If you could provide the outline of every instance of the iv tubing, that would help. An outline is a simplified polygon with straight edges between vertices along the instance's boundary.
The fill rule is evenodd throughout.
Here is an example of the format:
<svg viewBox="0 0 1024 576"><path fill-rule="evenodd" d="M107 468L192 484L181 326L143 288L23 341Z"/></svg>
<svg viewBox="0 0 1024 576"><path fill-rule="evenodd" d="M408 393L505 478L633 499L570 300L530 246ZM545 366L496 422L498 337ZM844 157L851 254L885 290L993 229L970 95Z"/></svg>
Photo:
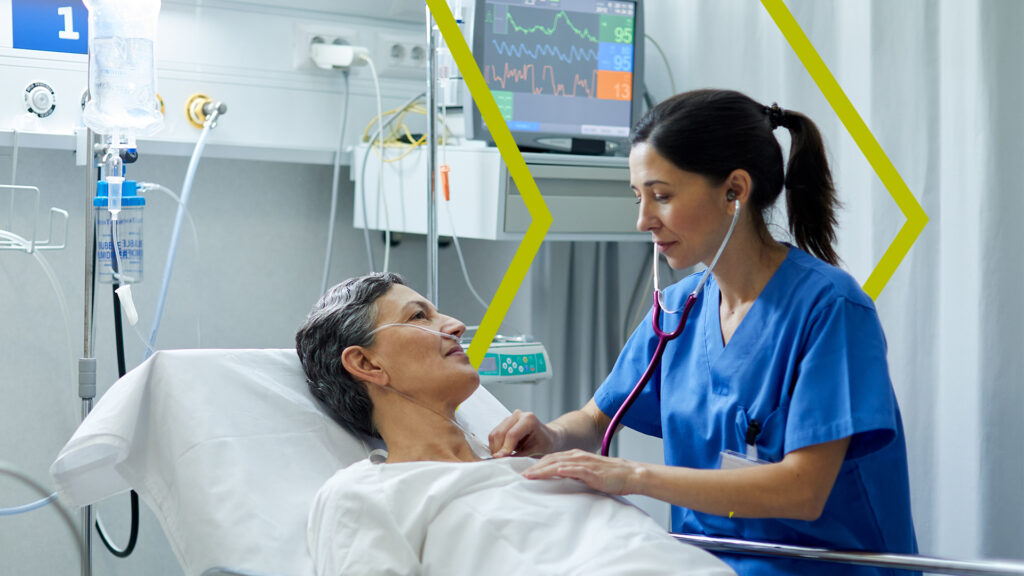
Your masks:
<svg viewBox="0 0 1024 576"><path fill-rule="evenodd" d="M133 489L130 495L130 509L131 519L128 543L122 548L118 548L109 537L97 510L95 517L95 526L100 540L110 553L119 558L125 558L131 555L135 548L137 541L139 529L139 496ZM118 292L119 285L116 279L112 284L112 297L118 372L119 377L123 377L126 373L123 334L121 316L121 310Z"/></svg>
<svg viewBox="0 0 1024 576"><path fill-rule="evenodd" d="M336 215L338 199L338 189L341 160L347 123L350 96L349 91L349 73L347 69L343 74L345 89L345 98L341 113L342 117L338 145L335 154L333 168L331 202L329 214L329 221L326 250L320 294L326 293L328 285L333 248Z"/></svg>
<svg viewBox="0 0 1024 576"><path fill-rule="evenodd" d="M26 513L43 507L55 500L58 494L54 492L47 497L28 504L15 507L5 508L0 508L0 516L11 516Z"/></svg>
<svg viewBox="0 0 1024 576"><path fill-rule="evenodd" d="M77 379L76 366L73 357L73 349L70 325L70 314L67 305L67 301L53 270L44 256L38 251L33 251L32 254L45 273L57 297L61 312L65 321L65 333L68 352L70 382L75 383ZM0 237L23 245L27 251L30 244L27 240L15 234L0 229Z"/></svg>
<svg viewBox="0 0 1024 576"><path fill-rule="evenodd" d="M172 199L179 208L183 207L185 216L190 227L194 246L197 266L201 273L203 269L200 244L196 226L191 213L187 206L183 205L181 200L176 193L167 187L156 183L146 182L138 182L138 190L144 194L152 190L156 190L162 192ZM197 341L197 348L202 348L201 329L202 305L203 299L197 299L199 310L196 321ZM155 351L149 344L139 328L138 323L132 326L140 341L146 349L147 356Z"/></svg>
<svg viewBox="0 0 1024 576"><path fill-rule="evenodd" d="M218 115L216 110L208 116L202 132L197 142L190 161L183 186L181 199L176 216L165 266L164 273L150 334L144 359L148 359L154 349L172 271L185 210L189 199L196 170L210 131Z"/></svg>
<svg viewBox="0 0 1024 576"><path fill-rule="evenodd" d="M454 221L448 202L445 202L445 208L448 216L453 240L456 250L461 268L467 285L469 289L477 301L482 305L486 311L488 304L478 293L475 289L471 281L460 245L458 237L455 230Z"/></svg>
<svg viewBox="0 0 1024 576"><path fill-rule="evenodd" d="M383 201L385 225L385 251L383 267L383 272L388 273L391 243L391 232L389 220L389 213L387 199L383 191L384 165L383 122L383 115L382 98L378 75L373 60L367 56L366 60L371 72L375 87L378 118L378 126L377 141L380 147L378 183L378 199Z"/></svg>
<svg viewBox="0 0 1024 576"><path fill-rule="evenodd" d="M371 140L360 169L360 192L364 226L363 227L363 232L370 269L372 272L375 268L369 236L369 226L368 215L366 205L365 176L367 163L372 149L373 140ZM399 114L395 113L388 120L378 119L382 124L377 138L382 138L383 130L399 118ZM421 92L410 99L396 110L402 111L406 109L426 94ZM383 143L381 145L383 151Z"/></svg>
<svg viewBox="0 0 1024 576"><path fill-rule="evenodd" d="M116 229L118 220L113 218L110 220L112 247L112 260L113 266L112 275L113 279L119 283L123 281L124 283L129 284L135 280L122 272L120 253Z"/></svg>
<svg viewBox="0 0 1024 576"><path fill-rule="evenodd" d="M84 568L87 563L86 549L82 539L73 521L67 511L63 506L57 505L55 508L70 531L76 543L81 564ZM42 496L47 496L47 490L37 482L5 462L0 460L0 473L11 477L23 483Z"/></svg>

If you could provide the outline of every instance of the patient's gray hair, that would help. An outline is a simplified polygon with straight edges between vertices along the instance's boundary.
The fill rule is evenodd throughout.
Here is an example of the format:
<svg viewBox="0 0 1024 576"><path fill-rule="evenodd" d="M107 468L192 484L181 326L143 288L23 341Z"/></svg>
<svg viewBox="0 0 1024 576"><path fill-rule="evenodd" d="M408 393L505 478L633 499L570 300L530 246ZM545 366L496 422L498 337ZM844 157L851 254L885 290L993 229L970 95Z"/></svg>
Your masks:
<svg viewBox="0 0 1024 576"><path fill-rule="evenodd" d="M334 286L317 302L296 335L296 349L307 378L307 382L312 395L319 400L334 419L351 430L376 438L380 437L373 424L372 417L373 406L364 383L355 379L342 364L341 354L348 346L371 346L374 338L371 333L377 322L377 300L395 284L404 285L404 281L399 275L391 273L375 273L350 279Z"/></svg>

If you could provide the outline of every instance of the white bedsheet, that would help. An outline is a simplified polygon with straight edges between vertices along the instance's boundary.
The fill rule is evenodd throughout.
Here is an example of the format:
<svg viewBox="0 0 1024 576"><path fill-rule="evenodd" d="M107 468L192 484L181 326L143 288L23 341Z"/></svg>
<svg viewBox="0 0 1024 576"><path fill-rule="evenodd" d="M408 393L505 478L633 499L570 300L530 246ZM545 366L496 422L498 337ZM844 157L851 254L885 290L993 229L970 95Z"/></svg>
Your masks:
<svg viewBox="0 0 1024 576"><path fill-rule="evenodd" d="M373 465L366 459L338 472L320 489L310 513L307 538L318 576L373 574L416 575L579 575L630 574L719 575L734 574L730 568L706 551L677 542L643 512L621 499L600 494L573 480L527 480L520 475L534 460L510 458L472 463L421 462Z"/></svg>

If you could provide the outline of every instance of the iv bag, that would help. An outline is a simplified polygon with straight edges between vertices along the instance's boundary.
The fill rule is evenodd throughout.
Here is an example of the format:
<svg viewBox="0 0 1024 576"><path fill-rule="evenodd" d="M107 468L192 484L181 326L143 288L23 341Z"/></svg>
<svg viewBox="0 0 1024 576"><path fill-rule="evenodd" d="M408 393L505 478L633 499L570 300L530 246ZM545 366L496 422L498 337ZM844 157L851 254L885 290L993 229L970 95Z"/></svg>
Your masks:
<svg viewBox="0 0 1024 576"><path fill-rule="evenodd" d="M157 20L160 9L160 0L83 0L89 12L89 85L90 99L86 105L83 116L84 123L95 132L106 135L124 132L141 136L152 135L163 126L163 118L156 95L155 42L157 31Z"/></svg>

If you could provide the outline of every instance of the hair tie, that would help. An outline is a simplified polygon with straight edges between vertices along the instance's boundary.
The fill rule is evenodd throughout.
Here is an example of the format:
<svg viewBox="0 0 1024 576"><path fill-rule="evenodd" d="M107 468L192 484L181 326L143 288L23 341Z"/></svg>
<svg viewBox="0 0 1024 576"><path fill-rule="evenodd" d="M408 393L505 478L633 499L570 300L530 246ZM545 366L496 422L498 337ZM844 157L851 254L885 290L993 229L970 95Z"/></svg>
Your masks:
<svg viewBox="0 0 1024 576"><path fill-rule="evenodd" d="M765 107L764 110L767 115L771 129L774 130L783 125L783 121L786 114L785 110L779 107L777 103L773 103L770 107Z"/></svg>

